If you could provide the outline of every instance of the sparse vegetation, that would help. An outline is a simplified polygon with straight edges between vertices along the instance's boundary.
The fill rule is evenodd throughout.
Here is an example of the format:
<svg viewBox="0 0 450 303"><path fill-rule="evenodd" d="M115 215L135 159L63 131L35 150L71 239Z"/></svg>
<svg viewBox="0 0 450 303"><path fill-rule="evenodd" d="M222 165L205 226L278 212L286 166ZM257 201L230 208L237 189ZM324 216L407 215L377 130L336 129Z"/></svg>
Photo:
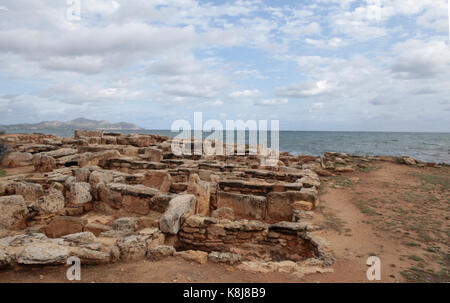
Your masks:
<svg viewBox="0 0 450 303"><path fill-rule="evenodd" d="M334 176L330 178L334 181L335 185L342 187L349 187L353 186L353 182L348 178L344 176Z"/></svg>

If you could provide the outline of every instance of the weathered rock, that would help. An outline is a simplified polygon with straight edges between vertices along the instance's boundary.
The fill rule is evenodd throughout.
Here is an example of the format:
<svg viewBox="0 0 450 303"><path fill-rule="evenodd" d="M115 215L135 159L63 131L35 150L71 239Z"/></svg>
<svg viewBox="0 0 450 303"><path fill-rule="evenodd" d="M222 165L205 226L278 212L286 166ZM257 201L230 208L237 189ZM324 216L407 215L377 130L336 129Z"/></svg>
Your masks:
<svg viewBox="0 0 450 303"><path fill-rule="evenodd" d="M152 162L161 162L161 161L163 158L163 152L160 150L156 148L153 148L149 147L144 149L144 154L140 156L142 158Z"/></svg>
<svg viewBox="0 0 450 303"><path fill-rule="evenodd" d="M43 172L49 172L53 171L56 167L56 162L54 158L52 157L40 154L37 154L33 156L32 163L36 171Z"/></svg>
<svg viewBox="0 0 450 303"><path fill-rule="evenodd" d="M112 226L111 228L110 226L96 223L89 223L84 226L84 231L93 233L95 236L99 236L102 232L106 232L112 230Z"/></svg>
<svg viewBox="0 0 450 303"><path fill-rule="evenodd" d="M64 208L65 204L65 200L64 196L61 191L54 188L50 188L43 196L39 198L36 204L38 211L43 214L50 214L57 213L61 212Z"/></svg>
<svg viewBox="0 0 450 303"><path fill-rule="evenodd" d="M417 164L417 160L413 159L415 158L407 157L402 157L401 160L402 163L408 165L415 165Z"/></svg>
<svg viewBox="0 0 450 303"><path fill-rule="evenodd" d="M220 208L227 207L233 209L235 217L241 219L253 219L262 220L266 214L264 214L266 207L267 201L266 197L225 192L217 192L217 207Z"/></svg>
<svg viewBox="0 0 450 303"><path fill-rule="evenodd" d="M54 243L50 242L43 242L41 243L37 242L26 246L18 255L17 259L17 263L27 265L60 264L64 264L69 256L70 251L68 247Z"/></svg>
<svg viewBox="0 0 450 303"><path fill-rule="evenodd" d="M12 196L8 196L0 197L0 228L9 229L23 229L26 225L25 221L29 213L27 206L24 200L23 196L17 195Z"/></svg>
<svg viewBox="0 0 450 303"><path fill-rule="evenodd" d="M96 240L96 238L94 234L90 232L80 232L78 233L70 234L62 237L65 241L70 243L70 245L76 246L94 243Z"/></svg>
<svg viewBox="0 0 450 303"><path fill-rule="evenodd" d="M112 207L119 209L123 206L129 211L144 215L148 213L149 209L148 205L151 199L156 195L160 193L158 190L141 185L131 185L116 183L110 183L106 185L100 184L96 186L100 200L107 203Z"/></svg>
<svg viewBox="0 0 450 303"><path fill-rule="evenodd" d="M209 183L201 180L197 174L191 174L189 177L189 181L187 189L187 193L192 194L196 196L196 202L197 200L196 206L195 213L202 215L208 215L210 208L210 188Z"/></svg>
<svg viewBox="0 0 450 303"><path fill-rule="evenodd" d="M160 230L166 233L177 234L180 228L180 220L183 215L191 213L192 214L194 212L195 208L196 199L194 195L178 195L169 202L169 206L165 213L162 216L160 220Z"/></svg>
<svg viewBox="0 0 450 303"><path fill-rule="evenodd" d="M51 157L55 159L56 159L68 156L74 155L78 153L78 150L73 148L61 148L53 151L42 153L40 154L43 156Z"/></svg>
<svg viewBox="0 0 450 303"><path fill-rule="evenodd" d="M150 260L157 261L170 256L173 256L175 252L175 248L172 246L163 245L159 245L157 246L151 247L148 249L147 256Z"/></svg>
<svg viewBox="0 0 450 303"><path fill-rule="evenodd" d="M122 218L116 219L114 222L114 230L127 231L136 231L138 227L138 219L133 217L124 217Z"/></svg>
<svg viewBox="0 0 450 303"><path fill-rule="evenodd" d="M213 211L211 216L216 218L223 219L228 219L233 221L235 218L234 212L232 208L226 207L221 207Z"/></svg>
<svg viewBox="0 0 450 303"><path fill-rule="evenodd" d="M267 208L266 213L265 220L269 222L288 221L292 219L292 204L297 201L305 201L313 203L313 206L317 201L317 191L314 191L310 188L301 188L303 189L300 191L273 192L268 194L267 199Z"/></svg>
<svg viewBox="0 0 450 303"><path fill-rule="evenodd" d="M314 206L313 203L305 201L296 201L292 203L292 208L296 210L302 210L307 211L312 210Z"/></svg>
<svg viewBox="0 0 450 303"><path fill-rule="evenodd" d="M8 167L12 167L12 168L16 167L20 167L30 165L33 157L31 153L12 152L5 155L2 160L2 165Z"/></svg>
<svg viewBox="0 0 450 303"><path fill-rule="evenodd" d="M126 237L118 239L116 243L120 250L121 254L121 259L127 261L139 260L145 257L147 250L147 239L148 238L136 235L131 235Z"/></svg>
<svg viewBox="0 0 450 303"><path fill-rule="evenodd" d="M116 150L106 150L106 151L94 153L87 153L79 154L78 157L78 164L80 167L89 166L97 166L101 163L105 163L107 160L121 156L120 155L120 153Z"/></svg>
<svg viewBox="0 0 450 303"><path fill-rule="evenodd" d="M169 194L158 194L160 195L156 195L152 198L151 199L149 203L149 208L154 211L161 212L159 213L164 213L167 209L169 205L170 201L174 196L175 195Z"/></svg>
<svg viewBox="0 0 450 303"><path fill-rule="evenodd" d="M87 167L82 167L84 168L77 169L75 172L75 174L76 182L80 182L87 183L89 179L89 177L91 173L90 169Z"/></svg>
<svg viewBox="0 0 450 303"><path fill-rule="evenodd" d="M308 188L312 187L319 188L320 186L320 179L317 177L314 178L310 176L305 176L300 179L297 180L297 182L302 183L303 187Z"/></svg>
<svg viewBox="0 0 450 303"><path fill-rule="evenodd" d="M83 231L83 227L87 224L87 220L76 217L62 216L54 217L51 222L45 227L45 234L50 238L58 238L66 235L78 233Z"/></svg>
<svg viewBox="0 0 450 303"><path fill-rule="evenodd" d="M175 252L174 255L182 258L188 261L192 261L201 264L206 264L208 260L208 253L203 251L193 250L189 250L185 251Z"/></svg>
<svg viewBox="0 0 450 303"><path fill-rule="evenodd" d="M210 253L209 253L208 257L209 261L216 263L225 263L232 264L232 265L240 262L241 260L241 255L227 252L219 252L215 251Z"/></svg>
<svg viewBox="0 0 450 303"><path fill-rule="evenodd" d="M89 184L90 184L92 188L94 188L96 184L102 183L105 184L112 182L113 178L112 173L107 171L93 171L89 176Z"/></svg>
<svg viewBox="0 0 450 303"><path fill-rule="evenodd" d="M82 205L84 204L92 201L91 188L89 184L90 183L82 182L75 182L70 185L70 190L68 196L68 202L74 205Z"/></svg>
<svg viewBox="0 0 450 303"><path fill-rule="evenodd" d="M102 137L102 131L90 130L75 130L74 132L74 136L75 138L88 137Z"/></svg>
<svg viewBox="0 0 450 303"><path fill-rule="evenodd" d="M147 243L147 247L149 248L161 245L163 245L165 241L165 235L157 228L151 227L149 228L145 228L139 231L138 235L145 238Z"/></svg>
<svg viewBox="0 0 450 303"><path fill-rule="evenodd" d="M155 188L163 192L169 192L172 183L172 179L170 175L167 171L161 170L153 170L147 173L146 172L145 178L142 184L149 187Z"/></svg>
<svg viewBox="0 0 450 303"><path fill-rule="evenodd" d="M9 183L7 190L9 194L22 195L25 201L35 201L44 194L43 187L39 184L32 183L26 182L11 182L13 183Z"/></svg>

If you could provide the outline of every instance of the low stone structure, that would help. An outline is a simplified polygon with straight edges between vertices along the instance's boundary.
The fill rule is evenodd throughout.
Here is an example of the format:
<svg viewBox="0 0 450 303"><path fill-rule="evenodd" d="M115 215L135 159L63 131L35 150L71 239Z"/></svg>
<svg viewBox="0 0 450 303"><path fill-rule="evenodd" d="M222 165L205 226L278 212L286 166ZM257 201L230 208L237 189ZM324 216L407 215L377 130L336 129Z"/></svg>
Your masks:
<svg viewBox="0 0 450 303"><path fill-rule="evenodd" d="M0 178L0 268L41 264L63 264L71 256L79 256L83 262L91 264L125 261L147 258L154 261L173 256L200 263L211 262L240 265L248 269L282 266L284 261L299 264L316 260L314 264L323 268L332 264L333 258L327 247L327 243L314 235L318 227L308 222L318 204L319 172L339 173L328 164L332 161L345 162L347 158L336 154L330 154L323 158L282 153L277 167L265 167L258 156L242 155L210 156L206 158L200 155L175 156L171 151L171 138L155 135L109 133L95 130L76 130L74 138L61 138L39 134L23 135L0 135L0 141L8 144L9 151L1 162L4 167L27 167L31 173ZM258 266L251 262L263 262Z"/></svg>

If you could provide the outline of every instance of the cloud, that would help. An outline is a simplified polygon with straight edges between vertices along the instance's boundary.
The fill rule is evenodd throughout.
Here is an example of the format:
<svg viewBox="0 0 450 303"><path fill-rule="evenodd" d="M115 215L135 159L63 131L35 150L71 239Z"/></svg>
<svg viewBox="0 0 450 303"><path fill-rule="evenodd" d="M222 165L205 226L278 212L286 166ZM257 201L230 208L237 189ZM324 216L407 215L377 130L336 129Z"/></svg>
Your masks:
<svg viewBox="0 0 450 303"><path fill-rule="evenodd" d="M277 87L277 95L285 97L296 98L300 98L316 96L325 94L331 92L336 89L335 84L330 83L326 80L322 80L314 83L302 83L296 84L289 86Z"/></svg>
<svg viewBox="0 0 450 303"><path fill-rule="evenodd" d="M333 48L337 48L347 46L349 43L345 40L341 38L337 37L334 37L334 38L322 40L316 39L318 40L306 38L305 41L306 43L314 46L320 48L329 48L327 49Z"/></svg>
<svg viewBox="0 0 450 303"><path fill-rule="evenodd" d="M270 106L283 105L288 104L288 99L286 98L274 98L272 99L267 99L259 100L255 102L255 105L266 106Z"/></svg>
<svg viewBox="0 0 450 303"><path fill-rule="evenodd" d="M63 35L49 31L39 31L31 29L19 29L0 31L0 52L10 52L24 56L26 59L40 63L43 68L66 70L89 73L102 71L101 67L112 67L117 68L129 63L134 60L145 57L160 55L166 53L168 48L172 51L188 49L194 38L194 29L190 27L177 28L157 27L146 24L131 23L120 26L112 25L100 28L90 28L84 27L77 31ZM91 67L86 62L91 59L95 67ZM59 39L54 39L55 35L61 36Z"/></svg>
<svg viewBox="0 0 450 303"><path fill-rule="evenodd" d="M231 98L243 98L256 97L261 95L261 92L257 89L253 90L251 90L235 91L231 92L230 95Z"/></svg>
<svg viewBox="0 0 450 303"><path fill-rule="evenodd" d="M171 58L166 58L155 62L151 64L148 69L149 74L164 75L183 75L196 74L202 72L204 68L201 62L196 61L193 56L189 56L180 58L179 57Z"/></svg>
<svg viewBox="0 0 450 303"><path fill-rule="evenodd" d="M393 50L397 55L391 67L392 72L398 77L406 79L419 79L434 78L441 73L448 71L450 67L450 53L448 49L448 45L443 41L435 40L426 41L414 39L409 39L409 40L395 45Z"/></svg>
<svg viewBox="0 0 450 303"><path fill-rule="evenodd" d="M377 106L381 106L388 105L396 104L399 102L396 100L392 100L388 98L386 98L376 97L370 101L370 104Z"/></svg>

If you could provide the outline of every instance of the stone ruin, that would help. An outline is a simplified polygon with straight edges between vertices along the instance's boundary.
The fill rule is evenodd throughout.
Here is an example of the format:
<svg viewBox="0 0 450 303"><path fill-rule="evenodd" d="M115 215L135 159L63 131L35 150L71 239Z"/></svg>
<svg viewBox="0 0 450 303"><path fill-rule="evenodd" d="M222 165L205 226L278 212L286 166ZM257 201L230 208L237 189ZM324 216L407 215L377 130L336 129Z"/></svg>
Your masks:
<svg viewBox="0 0 450 303"><path fill-rule="evenodd" d="M125 134L99 131L76 130L74 138L61 138L51 135L0 135L0 141L8 145L8 153L2 158L2 167L24 167L24 173L0 178L0 268L64 264L71 255L80 258L82 264L97 264L144 259L158 260L164 257L176 255L201 263L214 262L233 264L244 270L263 272L277 270L298 273L324 271L334 262L326 242L315 234L319 228L310 222L319 203L318 196L320 180L316 171L324 173L321 157L295 156L281 152L277 167L262 167L259 155L176 156L171 150L171 138L158 135Z"/></svg>

